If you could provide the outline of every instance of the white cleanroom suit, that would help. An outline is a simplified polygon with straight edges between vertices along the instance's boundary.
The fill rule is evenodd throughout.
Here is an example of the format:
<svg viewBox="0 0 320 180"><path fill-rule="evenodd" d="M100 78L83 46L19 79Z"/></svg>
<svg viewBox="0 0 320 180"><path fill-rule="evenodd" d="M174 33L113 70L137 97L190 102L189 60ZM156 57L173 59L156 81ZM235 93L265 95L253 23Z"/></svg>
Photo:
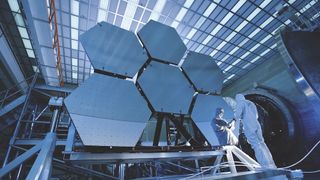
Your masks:
<svg viewBox="0 0 320 180"><path fill-rule="evenodd" d="M261 127L258 121L258 114L257 109L254 103L250 101L245 99L244 95L240 94L236 94L236 100L237 104L236 105L235 116L236 120L242 120L244 133L248 141L248 142L252 147L255 153L256 158L259 163L262 167L269 168L276 168L276 166L274 162L271 154L267 146L264 141L264 139L262 133Z"/></svg>

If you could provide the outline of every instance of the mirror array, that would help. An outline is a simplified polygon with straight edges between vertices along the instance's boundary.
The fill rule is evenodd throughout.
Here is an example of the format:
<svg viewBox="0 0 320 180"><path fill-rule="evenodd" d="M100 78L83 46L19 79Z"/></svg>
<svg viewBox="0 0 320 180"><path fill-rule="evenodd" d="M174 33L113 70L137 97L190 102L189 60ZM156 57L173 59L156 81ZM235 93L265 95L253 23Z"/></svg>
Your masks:
<svg viewBox="0 0 320 180"><path fill-rule="evenodd" d="M220 96L223 79L223 74L211 57L193 52L189 52L185 60L181 60L186 54L186 48L175 29L155 21L151 21L138 32L138 36L144 47L142 48L133 33L104 22L98 24L83 34L80 40L90 59L95 69L95 74L86 81L65 99L65 103L77 130L84 145L97 146L114 146L131 147L136 145L152 113L163 113L183 115L190 115L193 120L211 145L217 145L215 140L210 136L215 133L211 125L217 107L223 107L229 118L233 115L232 111ZM195 102L192 113L190 112L191 102ZM119 77L119 75L127 78Z"/></svg>

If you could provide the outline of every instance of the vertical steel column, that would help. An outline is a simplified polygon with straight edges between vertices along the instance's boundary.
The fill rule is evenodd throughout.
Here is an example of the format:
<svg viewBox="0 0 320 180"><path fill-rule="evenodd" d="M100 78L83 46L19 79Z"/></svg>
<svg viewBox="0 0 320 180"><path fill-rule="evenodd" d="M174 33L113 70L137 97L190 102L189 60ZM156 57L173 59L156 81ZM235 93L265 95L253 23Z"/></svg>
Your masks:
<svg viewBox="0 0 320 180"><path fill-rule="evenodd" d="M70 124L68 131L67 140L65 147L65 152L71 152L72 150L73 144L75 137L75 127L73 123L71 121Z"/></svg>
<svg viewBox="0 0 320 180"><path fill-rule="evenodd" d="M157 118L157 123L155 132L153 142L153 146L158 146L160 138L162 126L163 120L163 116L161 115L160 114L158 120Z"/></svg>
<svg viewBox="0 0 320 180"><path fill-rule="evenodd" d="M31 92L36 82L36 80L38 75L37 71L34 75L34 76L27 92L27 93L23 107L18 120L16 126L16 127L12 136L11 140L10 140L8 149L3 163L3 168L6 165L9 158L12 147L13 144L18 134L21 121L24 115L27 108L28 102L29 102L29 98L31 94Z"/></svg>
<svg viewBox="0 0 320 180"><path fill-rule="evenodd" d="M170 129L169 123L169 119L167 118L165 118L166 131L166 135L167 143L168 146L171 145Z"/></svg>
<svg viewBox="0 0 320 180"><path fill-rule="evenodd" d="M119 166L119 178L120 180L124 180L125 176L125 164L121 163Z"/></svg>

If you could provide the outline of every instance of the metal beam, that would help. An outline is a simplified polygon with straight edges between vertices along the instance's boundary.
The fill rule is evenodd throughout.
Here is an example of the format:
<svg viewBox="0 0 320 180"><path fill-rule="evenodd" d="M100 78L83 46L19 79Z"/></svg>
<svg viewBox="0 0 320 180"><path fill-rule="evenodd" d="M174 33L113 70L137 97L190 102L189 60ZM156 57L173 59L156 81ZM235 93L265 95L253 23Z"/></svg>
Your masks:
<svg viewBox="0 0 320 180"><path fill-rule="evenodd" d="M65 87L52 86L44 84L37 84L36 83L35 88L41 90L54 91L61 92L70 93L75 89L77 88L75 87L67 87L63 86Z"/></svg>
<svg viewBox="0 0 320 180"><path fill-rule="evenodd" d="M32 157L34 155L41 149L42 143L38 143L38 144L27 151L21 155L19 156L14 160L7 164L1 169L0 170L0 178L1 178L11 171L15 168L17 167L25 161Z"/></svg>
<svg viewBox="0 0 320 180"><path fill-rule="evenodd" d="M65 171L70 171L76 174L91 176L97 177L103 179L119 179L110 175L105 174L101 172L96 171L91 169L86 168L76 165L69 164L67 165L64 161L57 159L54 158L53 161L53 166L55 166L55 167Z"/></svg>
<svg viewBox="0 0 320 180"><path fill-rule="evenodd" d="M26 179L49 179L51 175L51 169L52 157L55 147L56 138L56 134L52 132L50 133L48 133L42 144L41 150L38 155L38 156L31 169Z"/></svg>
<svg viewBox="0 0 320 180"><path fill-rule="evenodd" d="M25 101L26 97L26 95L23 95L19 97L3 107L3 108L0 109L0 117L4 115L20 105Z"/></svg>
<svg viewBox="0 0 320 180"><path fill-rule="evenodd" d="M223 151L217 150L215 151L203 151L181 152L164 152L142 153L94 153L78 152L70 153L70 158L69 160L73 163L81 163L96 164L100 163L119 162L134 163L157 160L163 161L170 160L191 160L198 159L209 158L213 156L223 155L224 153Z"/></svg>

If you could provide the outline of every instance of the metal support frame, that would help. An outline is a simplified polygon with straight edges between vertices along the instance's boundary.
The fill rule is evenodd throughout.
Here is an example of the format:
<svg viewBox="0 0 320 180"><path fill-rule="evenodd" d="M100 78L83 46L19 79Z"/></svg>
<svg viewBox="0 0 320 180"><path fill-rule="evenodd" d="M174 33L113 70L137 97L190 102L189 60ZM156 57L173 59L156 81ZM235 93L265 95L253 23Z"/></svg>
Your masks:
<svg viewBox="0 0 320 180"><path fill-rule="evenodd" d="M28 175L26 179L49 179L51 175L51 171L52 157L55 147L56 138L56 134L52 132L51 132L47 134L42 144L42 146L41 150Z"/></svg>
<svg viewBox="0 0 320 180"><path fill-rule="evenodd" d="M1 169L0 170L0 178L1 178L16 168L24 162L29 159L33 156L38 152L40 151L40 152L30 171L28 176L27 179L47 179L50 177L51 167L52 155L55 147L56 137L55 133L48 133L46 137L43 141L39 143L35 146L25 152L21 155L16 158Z"/></svg>
<svg viewBox="0 0 320 180"><path fill-rule="evenodd" d="M35 75L33 77L31 84L29 85L29 89L28 89L26 97L24 102L23 107L21 112L15 129L11 139L9 145L5 158L3 164L3 168L7 163L10 155L11 149L13 147L10 147L14 144L16 137L17 137L20 126L21 120L23 119L25 112L26 111L29 100L31 93L32 90L36 82L36 81L38 74L39 73L35 73Z"/></svg>
<svg viewBox="0 0 320 180"><path fill-rule="evenodd" d="M200 146L200 143L197 141L190 135L181 122L179 122L174 118L176 117L171 116L170 118L171 122L173 122L178 131L184 136L191 145L192 146Z"/></svg>
<svg viewBox="0 0 320 180"><path fill-rule="evenodd" d="M16 159L9 163L1 169L0 170L0 178L4 176L11 171L30 158L41 149L42 143L40 143L38 144L27 151L21 155L16 158Z"/></svg>

